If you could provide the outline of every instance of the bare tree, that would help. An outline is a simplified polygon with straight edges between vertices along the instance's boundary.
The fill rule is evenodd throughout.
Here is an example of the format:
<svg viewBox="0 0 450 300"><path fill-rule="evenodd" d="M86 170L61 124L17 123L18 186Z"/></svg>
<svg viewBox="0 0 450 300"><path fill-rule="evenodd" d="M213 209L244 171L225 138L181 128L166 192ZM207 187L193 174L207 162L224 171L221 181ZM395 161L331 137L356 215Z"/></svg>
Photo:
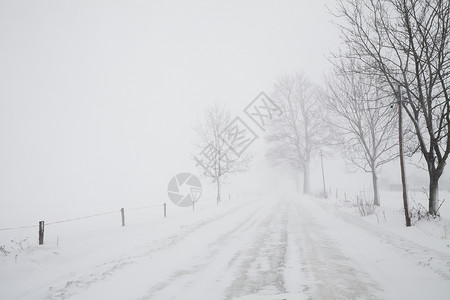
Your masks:
<svg viewBox="0 0 450 300"><path fill-rule="evenodd" d="M391 161L397 157L396 144L394 138L397 132L394 120L395 116L394 111L389 106L383 105L380 92L376 86L373 77L346 71L348 64L354 64L353 60L346 63L342 62L336 66L331 76L327 79L326 88L323 94L325 100L324 104L327 111L326 119L335 138L342 151L344 158L353 166L371 174L374 194L373 204L379 206L380 202L378 183L378 176L383 165Z"/></svg>
<svg viewBox="0 0 450 300"><path fill-rule="evenodd" d="M217 205L221 200L221 188L227 176L247 170L252 157L250 153L236 153L237 148L241 142L242 137L238 136L240 132L237 127L233 126L232 120L228 111L222 106L215 104L205 109L204 119L200 121L195 129L198 135L198 144L199 154L194 157L197 165L205 176L210 178L217 187ZM227 131L228 128L232 131Z"/></svg>
<svg viewBox="0 0 450 300"><path fill-rule="evenodd" d="M438 184L450 152L450 140L448 135L450 127L450 94L450 49L449 45L450 33L450 0L341 0L336 15L341 22L339 25L345 46L337 55L358 60L361 67L353 71L377 76L383 87L393 95L400 85L404 93L402 106L412 123L417 140L417 147L426 162L429 176L429 214L436 215L439 207Z"/></svg>
<svg viewBox="0 0 450 300"><path fill-rule="evenodd" d="M283 113L283 117L274 120L266 139L272 146L267 153L267 158L276 164L280 164L290 166L295 170L303 172L303 193L307 194L310 193L310 164L313 153L320 148L323 134L323 125L319 117L319 108L317 104L317 89L306 77L301 74L293 76L285 76L278 81L275 86L273 96L273 100Z"/></svg>

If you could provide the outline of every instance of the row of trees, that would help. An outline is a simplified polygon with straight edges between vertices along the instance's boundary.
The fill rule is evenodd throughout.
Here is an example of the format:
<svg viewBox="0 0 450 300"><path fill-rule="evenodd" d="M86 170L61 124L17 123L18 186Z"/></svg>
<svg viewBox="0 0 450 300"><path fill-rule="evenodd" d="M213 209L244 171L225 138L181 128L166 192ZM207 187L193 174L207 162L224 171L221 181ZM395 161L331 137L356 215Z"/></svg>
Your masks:
<svg viewBox="0 0 450 300"><path fill-rule="evenodd" d="M335 67L333 72L326 80L326 86L322 88L315 86L303 75L299 74L289 77L282 78L275 86L273 98L276 103L284 112L284 117L274 121L267 139L271 146L267 154L268 159L276 165L282 165L289 166L302 173L304 178L303 193L310 193L310 165L313 155L326 150L338 151L346 160L350 166L371 173L374 193L374 204L379 206L378 178L382 165L391 161L397 157L396 143L393 135L397 133L394 121L396 112L388 105L384 105L384 98L374 82L375 78L366 75L348 72L346 63L341 61Z"/></svg>
<svg viewBox="0 0 450 300"><path fill-rule="evenodd" d="M379 205L378 176L382 165L396 158L397 153L395 136L397 132L396 121L397 115L391 106L398 105L405 111L411 125L402 135L411 135L408 151L409 156L419 152L426 163L429 177L429 213L435 216L439 208L438 185L450 152L449 130L450 126L450 46L450 1L435 0L340 0L336 15L336 24L340 30L344 47L332 55L333 70L326 80L325 88L316 88L301 75L281 79L275 87L274 97L285 114L285 118L276 121L268 139L273 145L267 156L276 163L284 163L304 171L304 193L309 191L309 167L312 151L323 146L340 145L344 156L352 165L372 174L374 195L374 204Z"/></svg>
<svg viewBox="0 0 450 300"><path fill-rule="evenodd" d="M399 105L406 112L410 126L401 134L409 137L407 151L409 155L420 153L426 163L429 179L429 214L436 215L439 208L438 185L450 152L450 46L450 0L339 0L338 9L334 12L336 23L341 32L342 48L330 56L333 68L322 87L315 86L304 75L284 76L276 84L271 98L283 112L283 116L273 121L267 136L270 148L266 156L275 164L284 164L304 173L303 193L310 193L310 166L313 155L337 146L350 165L371 173L374 193L374 204L379 206L378 177L382 166L397 157L397 111L392 107ZM230 120L216 107L207 112L205 127L198 130L204 147L212 146L215 150L209 175L218 186L218 202L220 198L220 181L226 174L243 170L251 157L236 158L230 161L225 154L230 146L223 144L218 135Z"/></svg>
<svg viewBox="0 0 450 300"><path fill-rule="evenodd" d="M450 65L450 1L444 0L341 0L336 15L345 47L335 54L335 58L358 63L348 65L349 72L374 77L378 88L388 95L394 95L401 86L403 101L399 103L406 112L413 127L416 145L414 152L419 150L426 163L429 177L429 213L435 215L439 209L438 185L450 151L449 131L450 127L449 105Z"/></svg>

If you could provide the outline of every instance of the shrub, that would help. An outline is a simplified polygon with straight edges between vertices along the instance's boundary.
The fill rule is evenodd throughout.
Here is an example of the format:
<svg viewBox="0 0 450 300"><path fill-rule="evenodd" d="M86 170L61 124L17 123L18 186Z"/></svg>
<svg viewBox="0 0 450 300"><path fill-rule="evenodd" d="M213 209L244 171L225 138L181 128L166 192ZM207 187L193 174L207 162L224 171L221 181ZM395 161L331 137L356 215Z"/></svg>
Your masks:
<svg viewBox="0 0 450 300"><path fill-rule="evenodd" d="M354 201L352 206L355 207L357 207L360 215L363 216L367 216L373 214L375 210L375 207L373 201L367 199L366 195L365 194L362 196L356 196L356 201Z"/></svg>

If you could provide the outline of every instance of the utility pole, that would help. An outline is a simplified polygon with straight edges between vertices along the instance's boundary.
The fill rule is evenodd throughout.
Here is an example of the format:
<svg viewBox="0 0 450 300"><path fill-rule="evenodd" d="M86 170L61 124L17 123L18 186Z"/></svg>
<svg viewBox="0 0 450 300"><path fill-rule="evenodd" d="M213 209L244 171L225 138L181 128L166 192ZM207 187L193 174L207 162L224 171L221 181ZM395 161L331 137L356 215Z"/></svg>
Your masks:
<svg viewBox="0 0 450 300"><path fill-rule="evenodd" d="M399 84L398 89L398 108L399 130L399 154L400 160L401 178L402 182L403 200L405 215L406 226L409 227L411 226L411 222L409 212L407 194L406 180L405 171L404 155L403 146L403 137L402 106L402 102L401 87Z"/></svg>
<svg viewBox="0 0 450 300"><path fill-rule="evenodd" d="M321 163L322 172L323 188L323 193L325 198L327 198L326 186L325 181L324 171L323 160L323 156L322 151L320 151Z"/></svg>

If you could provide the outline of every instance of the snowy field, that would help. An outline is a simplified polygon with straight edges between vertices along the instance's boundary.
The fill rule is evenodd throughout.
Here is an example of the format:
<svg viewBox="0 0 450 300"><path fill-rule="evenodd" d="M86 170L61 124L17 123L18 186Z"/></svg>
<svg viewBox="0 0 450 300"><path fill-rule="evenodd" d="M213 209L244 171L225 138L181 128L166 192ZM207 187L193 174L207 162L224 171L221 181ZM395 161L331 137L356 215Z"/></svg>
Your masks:
<svg viewBox="0 0 450 300"><path fill-rule="evenodd" d="M382 207L373 215L360 218L355 209L334 196L326 200L303 196L256 196L224 201L218 208L213 201L199 203L197 209L177 209L168 203L168 217L163 219L162 206L126 212L126 227L121 227L119 213L46 226L45 246L37 246L37 228L0 231L0 245L10 252L6 255L0 253L0 299L240 299L290 299L450 299L450 234L448 214L439 220L420 221L410 228L404 228L398 193L382 194ZM10 241L19 242L24 236L29 236L29 240L19 245Z"/></svg>

